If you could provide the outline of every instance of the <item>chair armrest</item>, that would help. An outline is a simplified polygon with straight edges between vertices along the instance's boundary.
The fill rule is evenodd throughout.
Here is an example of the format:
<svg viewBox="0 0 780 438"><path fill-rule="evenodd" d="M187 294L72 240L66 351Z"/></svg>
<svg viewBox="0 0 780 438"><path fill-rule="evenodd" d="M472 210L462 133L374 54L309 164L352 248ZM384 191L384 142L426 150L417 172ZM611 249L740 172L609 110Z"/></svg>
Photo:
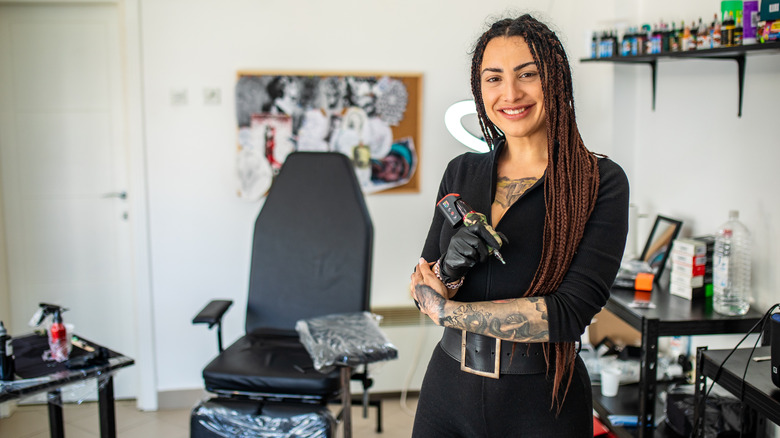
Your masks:
<svg viewBox="0 0 780 438"><path fill-rule="evenodd" d="M233 303L231 300L213 300L204 307L193 319L191 324L208 324L209 328L211 328L216 324L220 324L224 314Z"/></svg>

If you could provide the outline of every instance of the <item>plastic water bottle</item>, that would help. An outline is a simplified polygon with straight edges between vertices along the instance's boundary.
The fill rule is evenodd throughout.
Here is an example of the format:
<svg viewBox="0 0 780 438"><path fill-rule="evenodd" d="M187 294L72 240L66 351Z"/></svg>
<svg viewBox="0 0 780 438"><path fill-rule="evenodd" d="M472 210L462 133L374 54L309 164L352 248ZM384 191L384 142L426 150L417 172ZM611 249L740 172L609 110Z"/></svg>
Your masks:
<svg viewBox="0 0 780 438"><path fill-rule="evenodd" d="M713 309L720 314L729 315L743 315L748 311L751 291L751 241L750 234L746 226L739 221L738 211L733 210L729 212L729 221L722 225L716 234L713 258Z"/></svg>

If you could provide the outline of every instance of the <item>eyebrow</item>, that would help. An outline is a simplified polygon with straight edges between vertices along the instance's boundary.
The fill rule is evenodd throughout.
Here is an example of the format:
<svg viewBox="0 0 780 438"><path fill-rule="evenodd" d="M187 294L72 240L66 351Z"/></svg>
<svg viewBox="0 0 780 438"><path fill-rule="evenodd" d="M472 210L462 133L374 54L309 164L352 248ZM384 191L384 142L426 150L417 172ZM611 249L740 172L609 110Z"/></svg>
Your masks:
<svg viewBox="0 0 780 438"><path fill-rule="evenodd" d="M483 69L480 75L484 74L485 72L489 72L502 73L504 69L498 68L492 68L488 67L488 68ZM513 71L516 72L530 65L536 64L532 61L517 66L513 68Z"/></svg>

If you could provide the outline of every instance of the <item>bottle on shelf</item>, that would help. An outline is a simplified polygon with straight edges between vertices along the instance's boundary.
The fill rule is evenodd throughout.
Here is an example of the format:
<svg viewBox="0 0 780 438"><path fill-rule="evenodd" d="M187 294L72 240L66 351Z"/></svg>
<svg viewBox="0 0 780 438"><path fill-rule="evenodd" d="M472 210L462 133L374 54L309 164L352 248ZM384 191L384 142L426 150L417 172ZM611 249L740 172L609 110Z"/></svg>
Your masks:
<svg viewBox="0 0 780 438"><path fill-rule="evenodd" d="M712 24L711 41L712 48L716 48L721 47L722 44L721 25L719 20L717 14L715 14Z"/></svg>
<svg viewBox="0 0 780 438"><path fill-rule="evenodd" d="M721 28L721 45L724 47L730 47L734 45L734 41L735 23L733 16L730 12L726 12L724 16L723 21Z"/></svg>
<svg viewBox="0 0 780 438"><path fill-rule="evenodd" d="M631 45L632 32L631 28L627 28L623 35L620 46L620 56L631 56Z"/></svg>
<svg viewBox="0 0 780 438"><path fill-rule="evenodd" d="M681 51L685 51L692 50L691 45L695 48L694 41L692 38L691 27L683 22L681 42Z"/></svg>
<svg viewBox="0 0 780 438"><path fill-rule="evenodd" d="M696 50L697 48L698 25L696 20L692 20L690 26L690 32L689 41L687 46L687 50Z"/></svg>
<svg viewBox="0 0 780 438"><path fill-rule="evenodd" d="M592 32L591 47L591 58L597 58L598 56L598 52L599 42L598 33L595 31Z"/></svg>
<svg viewBox="0 0 780 438"><path fill-rule="evenodd" d="M669 51L676 52L680 50L679 43L679 34L675 22L672 22L671 29L668 36L669 42Z"/></svg>
<svg viewBox="0 0 780 438"><path fill-rule="evenodd" d="M617 29L613 29L611 32L610 37L611 41L610 48L610 57L614 57L619 55L619 44L618 33Z"/></svg>
<svg viewBox="0 0 780 438"><path fill-rule="evenodd" d="M654 27L652 35L652 53L656 54L660 54L662 51L663 42L662 29L663 24L659 23Z"/></svg>
<svg viewBox="0 0 780 438"><path fill-rule="evenodd" d="M668 23L661 22L661 27L660 33L661 39L661 45L660 52L662 53L671 51L671 38L672 32L669 28Z"/></svg>
<svg viewBox="0 0 780 438"><path fill-rule="evenodd" d="M711 31L708 25L702 21L700 16L698 24L697 45L697 49L699 50L712 48L710 36Z"/></svg>
<svg viewBox="0 0 780 438"><path fill-rule="evenodd" d="M735 25L733 35L733 46L742 46L743 32L742 18L738 17L735 22Z"/></svg>
<svg viewBox="0 0 780 438"><path fill-rule="evenodd" d="M644 24L642 27L642 31L644 46L644 54L650 54L654 53L653 48L653 35L651 26L648 24Z"/></svg>
<svg viewBox="0 0 780 438"><path fill-rule="evenodd" d="M748 311L751 292L751 240L750 233L745 225L739 221L739 214L737 210L730 210L729 215L729 220L720 227L716 234L715 239L713 262L713 309L718 313L726 315L743 315Z"/></svg>
<svg viewBox="0 0 780 438"><path fill-rule="evenodd" d="M0 380L7 381L14 380L14 374L15 370L14 363L14 355L12 342L12 338L8 334L6 329L4 326L2 321L0 321Z"/></svg>

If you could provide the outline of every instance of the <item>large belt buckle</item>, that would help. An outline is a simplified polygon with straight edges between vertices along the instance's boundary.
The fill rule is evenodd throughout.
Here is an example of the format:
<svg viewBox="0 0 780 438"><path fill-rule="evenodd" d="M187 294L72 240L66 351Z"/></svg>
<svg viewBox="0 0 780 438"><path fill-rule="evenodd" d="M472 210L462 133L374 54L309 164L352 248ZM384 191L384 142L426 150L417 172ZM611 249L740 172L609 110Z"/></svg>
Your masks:
<svg viewBox="0 0 780 438"><path fill-rule="evenodd" d="M476 370L466 365L466 346L467 348L466 330L462 330L461 355L460 368L462 371L481 376L495 379L499 379L500 373L500 358L501 340L496 337L494 372L489 372Z"/></svg>

